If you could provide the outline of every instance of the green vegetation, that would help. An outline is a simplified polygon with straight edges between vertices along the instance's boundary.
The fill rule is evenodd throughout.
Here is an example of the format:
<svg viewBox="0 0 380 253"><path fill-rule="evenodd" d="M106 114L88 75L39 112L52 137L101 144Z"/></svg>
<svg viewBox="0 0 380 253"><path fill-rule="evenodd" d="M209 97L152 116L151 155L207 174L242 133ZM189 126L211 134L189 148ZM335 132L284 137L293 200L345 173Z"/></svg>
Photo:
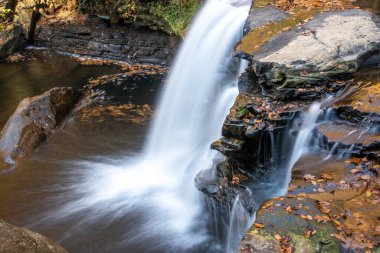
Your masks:
<svg viewBox="0 0 380 253"><path fill-rule="evenodd" d="M104 16L109 18L112 23L117 23L120 19L134 21L138 19L142 19L149 22L150 21L157 24L165 23L168 29L162 29L178 36L182 37L186 31L192 19L202 2L202 0L167 0L163 1L143 0L76 0L77 6L80 11L86 13L90 13Z"/></svg>
<svg viewBox="0 0 380 253"><path fill-rule="evenodd" d="M249 114L249 111L245 108L240 108L237 114L237 118L238 116L240 118L245 116Z"/></svg>
<svg viewBox="0 0 380 253"><path fill-rule="evenodd" d="M191 22L193 16L194 16L200 5L200 1L194 0L172 0L167 3L159 1L152 2L150 10L154 15L163 19L167 22L171 29L175 34L179 36L183 36Z"/></svg>
<svg viewBox="0 0 380 253"><path fill-rule="evenodd" d="M2 31L5 27L7 22L8 22L11 15L12 11L11 9L3 8L5 9L0 9L0 31Z"/></svg>

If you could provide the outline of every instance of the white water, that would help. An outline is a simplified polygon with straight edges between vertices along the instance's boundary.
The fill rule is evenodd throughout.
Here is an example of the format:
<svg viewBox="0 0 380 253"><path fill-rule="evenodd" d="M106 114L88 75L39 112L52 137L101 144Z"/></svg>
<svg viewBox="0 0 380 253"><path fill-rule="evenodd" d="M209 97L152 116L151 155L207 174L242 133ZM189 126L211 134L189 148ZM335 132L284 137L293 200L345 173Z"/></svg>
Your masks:
<svg viewBox="0 0 380 253"><path fill-rule="evenodd" d="M291 179L291 173L293 168L295 164L303 154L304 154L308 151L309 147L310 140L312 136L312 132L316 126L317 121L318 117L322 111L320 103L313 103L310 107L308 111L303 117L301 126L296 138L291 155L289 161L287 165L287 176L286 181L285 179L286 184L278 195L282 195L286 194L289 183Z"/></svg>
<svg viewBox="0 0 380 253"><path fill-rule="evenodd" d="M90 212L87 217L90 221L97 218L90 213L94 211L97 215L111 213L113 218L121 217L127 213L142 210L148 212L143 223L134 229L133 236L128 235L123 243L128 244L128 240L133 241L139 240L143 243L151 238L161 238L160 243L168 244L167 252L174 251L180 247L189 248L205 240L206 236L201 217L202 204L199 191L194 186L195 175L201 170L211 168L217 153L209 148L211 143L220 137L223 122L238 93L236 85L238 65L234 74L226 74L228 66L234 66L231 54L234 46L242 35L242 29L248 13L251 0L208 0L196 19L181 48L162 95L154 121L143 152L135 157L127 157L120 160L101 163L82 162L77 166L84 168L82 178L83 184L75 188L74 196L79 196L76 201L68 203L58 214L62 218L78 212Z"/></svg>

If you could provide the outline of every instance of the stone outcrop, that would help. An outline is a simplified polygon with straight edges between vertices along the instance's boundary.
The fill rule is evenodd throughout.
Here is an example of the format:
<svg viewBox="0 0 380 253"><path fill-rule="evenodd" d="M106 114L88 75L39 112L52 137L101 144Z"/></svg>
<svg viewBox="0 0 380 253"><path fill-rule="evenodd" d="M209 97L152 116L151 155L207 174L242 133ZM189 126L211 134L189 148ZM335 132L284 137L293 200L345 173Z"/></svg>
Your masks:
<svg viewBox="0 0 380 253"><path fill-rule="evenodd" d="M61 247L45 237L41 235L24 228L19 228L11 225L0 219L0 253L17 253L21 252L36 253L66 253L68 252Z"/></svg>
<svg viewBox="0 0 380 253"><path fill-rule="evenodd" d="M81 22L77 21L67 22L58 20L49 22L41 22L37 24L37 28L35 34L35 46L47 47L59 51L77 54L85 56L100 57L126 61L146 62L160 64L169 64L174 57L177 48L180 41L177 37L169 35L161 31L154 31L146 27L138 27L130 25L126 25L116 24L109 26L106 21L95 17L87 17Z"/></svg>
<svg viewBox="0 0 380 253"><path fill-rule="evenodd" d="M338 76L352 74L369 58L380 53L380 18L376 15L367 11L356 9L346 1L337 1L333 4L329 4L328 1L319 1L320 8L311 8L307 2L295 2L289 12L284 11L290 6L281 6L287 1L282 1L275 6L260 6L260 2L253 4L245 28L245 35L234 51L236 55L251 60L253 69L260 83L270 89L280 89L286 87L294 87L306 84L310 86L328 82ZM340 7L331 8L335 4Z"/></svg>
<svg viewBox="0 0 380 253"><path fill-rule="evenodd" d="M3 59L17 51L24 49L28 42L32 40L36 17L36 4L35 0L22 0L18 1L5 1L3 6L1 8L6 8L11 10L9 21L4 24L5 27L4 30L0 31L0 59Z"/></svg>
<svg viewBox="0 0 380 253"><path fill-rule="evenodd" d="M0 59L6 58L9 55L25 47L27 42L26 41L22 31L22 27L20 25L16 24L12 24L12 25L7 26L4 30L0 31Z"/></svg>
<svg viewBox="0 0 380 253"><path fill-rule="evenodd" d="M35 22L37 17L36 4L36 0L20 0L22 1L17 1L16 7L15 8L13 21L14 23L18 23L22 28L22 33L27 41L31 41L33 38L33 34L35 26Z"/></svg>
<svg viewBox="0 0 380 253"><path fill-rule="evenodd" d="M152 17L141 12L136 20L125 20L125 22L113 23L105 16L99 15L80 15L71 0L64 4L52 2L55 7L51 10L51 4L40 3L35 0L19 0L3 4L13 9L10 20L12 24L4 31L0 33L0 59L4 58L18 50L23 49L27 43L33 43L37 46L44 47L63 52L76 54L88 57L98 57L131 62L141 62L168 65L173 59L181 39L168 31L167 25L164 20L149 18ZM37 23L37 18L41 19Z"/></svg>
<svg viewBox="0 0 380 253"><path fill-rule="evenodd" d="M62 121L70 112L81 97L81 93L73 88L55 88L39 96L24 99L19 105L15 112L10 118L4 127L1 133L0 144L0 153L7 161L12 162L15 158L23 156L30 153L42 143L46 140L46 139L59 125Z"/></svg>
<svg viewBox="0 0 380 253"><path fill-rule="evenodd" d="M376 234L375 218L379 210L375 207L379 202L378 174L380 147L378 139L379 132L378 87L380 80L378 67L367 71L360 69L363 65L379 66L380 34L379 17L367 11L356 9L345 1L334 1L334 5L345 2L337 9L329 9L327 1L318 1L327 8L293 8L287 12L278 6L252 6L245 30L245 36L235 49L236 56L246 59L250 64L238 81L239 94L223 126L221 139L211 145L226 156L226 160L217 166L216 174L203 172L196 177L196 186L215 202L210 208L226 221L236 197L249 215L257 211L256 223L246 232L240 247L240 252L333 252L374 249L378 246ZM310 145L325 155L318 156L316 168L307 168L309 160L302 160L293 171L292 182L286 195L280 198L272 198L285 193L290 179L289 162L301 124L300 116L314 102L323 102L320 118L330 122L321 125L314 131ZM354 203L367 206L374 213L367 213L357 208ZM308 4L307 1L289 1L289 5ZM322 160L340 160L333 165L328 163L321 165ZM345 163L339 155L356 158ZM254 19L259 15L265 16L260 23ZM341 175L332 175L335 168ZM352 165L358 167L351 174ZM362 221L365 226L355 226ZM329 96L334 96L334 99L325 100ZM312 181L307 174L312 174ZM350 135L348 139L341 136ZM310 184L305 186L305 180Z"/></svg>
<svg viewBox="0 0 380 253"><path fill-rule="evenodd" d="M260 81L271 87L292 87L305 83L318 85L318 83L325 82L333 77L355 73L361 64L368 58L373 55L380 53L380 18L363 10L349 10L341 12L329 12L317 15L312 20L301 26L295 29L272 38L260 51L256 52L253 61L253 66Z"/></svg>

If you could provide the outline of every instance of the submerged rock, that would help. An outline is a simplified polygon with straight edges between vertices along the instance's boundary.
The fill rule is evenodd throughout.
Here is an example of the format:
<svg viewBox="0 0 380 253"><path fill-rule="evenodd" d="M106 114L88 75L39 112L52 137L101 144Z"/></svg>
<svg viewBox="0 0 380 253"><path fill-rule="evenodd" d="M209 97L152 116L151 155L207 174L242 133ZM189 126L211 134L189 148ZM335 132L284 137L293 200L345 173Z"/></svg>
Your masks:
<svg viewBox="0 0 380 253"><path fill-rule="evenodd" d="M10 162L17 157L21 157L31 152L46 140L46 139L57 127L73 108L80 98L82 93L72 88L54 88L39 96L24 99L19 105L15 112L10 118L4 127L1 133L0 144L0 153L6 160Z"/></svg>
<svg viewBox="0 0 380 253"><path fill-rule="evenodd" d="M0 219L0 253L19 253L23 252L32 253L66 253L68 252L58 245L47 238L37 233L31 231L27 229L13 226Z"/></svg>

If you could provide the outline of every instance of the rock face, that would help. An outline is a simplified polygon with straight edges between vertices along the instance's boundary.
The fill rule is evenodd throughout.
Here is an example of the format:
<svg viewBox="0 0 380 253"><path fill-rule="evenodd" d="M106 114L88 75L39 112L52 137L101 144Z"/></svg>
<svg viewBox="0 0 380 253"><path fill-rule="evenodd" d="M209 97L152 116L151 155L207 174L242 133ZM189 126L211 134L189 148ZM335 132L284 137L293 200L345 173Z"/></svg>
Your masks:
<svg viewBox="0 0 380 253"><path fill-rule="evenodd" d="M73 88L55 88L39 96L24 99L19 105L15 112L8 121L2 131L2 135L0 139L0 152L5 159L10 162L14 159L25 155L31 152L46 140L46 139L56 128L69 113L81 97L81 93Z"/></svg>
<svg viewBox="0 0 380 253"><path fill-rule="evenodd" d="M177 48L180 41L177 37L169 35L161 31L154 31L145 27L136 27L129 25L124 25L116 24L109 27L105 21L98 18L88 18L81 22L67 23L59 21L48 23L41 22L37 24L37 29L35 35L35 46L47 47L55 50L87 56L100 57L126 61L132 61L165 64L169 64L174 57Z"/></svg>
<svg viewBox="0 0 380 253"><path fill-rule="evenodd" d="M41 235L26 229L13 226L0 219L0 253L17 253L21 252L36 253L68 253L63 248Z"/></svg>
<svg viewBox="0 0 380 253"><path fill-rule="evenodd" d="M36 4L35 0L22 0L18 1L5 1L1 7L0 5L0 12L2 8L6 8L12 11L11 17L13 17L11 24L5 24L5 29L0 32L0 59L3 59L17 51L22 49L32 40L32 36L35 23L36 15L35 8Z"/></svg>
<svg viewBox="0 0 380 253"><path fill-rule="evenodd" d="M35 25L35 20L37 16L37 13L35 9L36 7L36 0L19 0L16 5L15 10L13 22L20 24L22 28L22 32L24 35L26 40L29 41L33 39L33 33Z"/></svg>
<svg viewBox="0 0 380 253"><path fill-rule="evenodd" d="M275 6L257 7L254 3L245 27L245 36L236 48L236 54L251 59L255 73L261 83L270 88L277 89L283 87L293 87L302 84L316 85L330 80L340 75L345 75L356 72L360 65L367 59L380 52L380 18L374 14L360 9L348 9L354 6L345 6L340 8L348 8L342 12L327 8L328 4L320 0L325 9L304 8L301 3L294 3L302 6L294 6L291 12L287 13ZM344 5L342 0L336 2ZM325 11L320 13L322 9Z"/></svg>
<svg viewBox="0 0 380 253"><path fill-rule="evenodd" d="M345 1L333 1L341 7L329 9L331 1L320 0L321 8L293 7L287 12L275 5L252 7L245 29L245 36L235 49L235 54L249 61L249 66L238 80L239 94L223 126L221 139L212 144L212 148L224 153L226 160L217 166L216 172L198 174L196 181L196 186L215 202L211 208L225 220L230 218L222 214L232 210L232 204L237 198L248 214L257 213L256 223L245 234L240 246L240 252L346 252L377 249L378 241L376 231L379 197L378 185L379 181L378 173L380 153L379 136L379 68L375 67L367 72L360 68L364 64L379 65L380 35L379 18L367 11L356 9ZM319 126L311 133L309 145L319 153L313 168L309 160L302 159L293 171L293 176L290 180L290 160L302 122L302 116L312 103L324 101L318 118ZM291 5L308 5L310 1L277 1ZM285 193L291 179L291 183L285 197L273 198ZM259 16L265 16L260 23L254 19ZM345 161L342 156L355 158ZM327 100L327 96L334 96L333 100Z"/></svg>
<svg viewBox="0 0 380 253"><path fill-rule="evenodd" d="M22 27L20 25L16 24L12 24L7 27L2 31L0 31L0 59L4 58L18 50L23 49L26 45L26 41L22 31Z"/></svg>
<svg viewBox="0 0 380 253"><path fill-rule="evenodd" d="M317 15L310 21L294 30L284 33L273 38L263 47L261 51L255 53L254 62L254 67L260 80L269 86L280 87L289 87L304 83L316 84L328 80L329 78L344 74L348 74L356 72L362 62L371 56L380 52L380 19L374 15L362 10L348 10L341 12L329 12Z"/></svg>

